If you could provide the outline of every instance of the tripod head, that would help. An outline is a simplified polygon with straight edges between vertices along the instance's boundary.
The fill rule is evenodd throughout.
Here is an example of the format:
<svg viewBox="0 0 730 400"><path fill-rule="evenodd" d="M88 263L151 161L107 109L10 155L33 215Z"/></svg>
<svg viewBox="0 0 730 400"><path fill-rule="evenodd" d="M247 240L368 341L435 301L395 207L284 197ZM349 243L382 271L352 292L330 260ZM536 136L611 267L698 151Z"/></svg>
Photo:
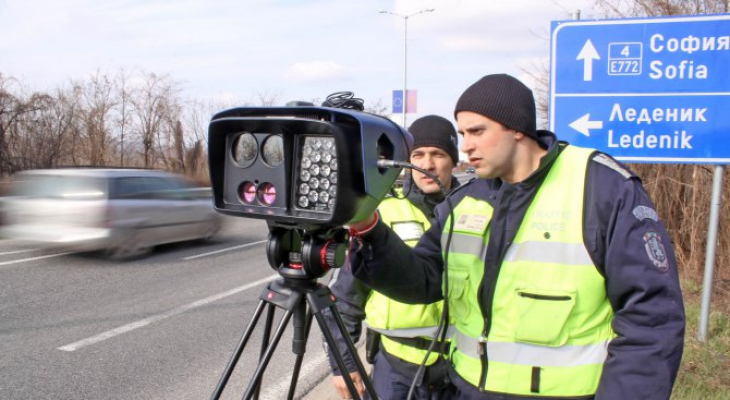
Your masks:
<svg viewBox="0 0 730 400"><path fill-rule="evenodd" d="M270 231L266 251L270 266L284 278L315 280L323 276L332 268L338 268L344 265L349 238L349 231L341 227L333 228L307 230L296 228L287 229L270 225Z"/></svg>

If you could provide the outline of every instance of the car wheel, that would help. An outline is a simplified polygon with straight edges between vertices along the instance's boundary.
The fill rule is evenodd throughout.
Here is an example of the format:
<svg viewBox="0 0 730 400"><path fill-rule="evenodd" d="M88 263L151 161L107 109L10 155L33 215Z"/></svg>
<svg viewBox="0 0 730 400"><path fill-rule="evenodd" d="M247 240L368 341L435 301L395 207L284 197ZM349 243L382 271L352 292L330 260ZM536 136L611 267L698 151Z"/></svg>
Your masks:
<svg viewBox="0 0 730 400"><path fill-rule="evenodd" d="M152 246L144 242L134 230L124 236L120 241L106 251L107 258L119 261L128 260L140 257L151 252Z"/></svg>

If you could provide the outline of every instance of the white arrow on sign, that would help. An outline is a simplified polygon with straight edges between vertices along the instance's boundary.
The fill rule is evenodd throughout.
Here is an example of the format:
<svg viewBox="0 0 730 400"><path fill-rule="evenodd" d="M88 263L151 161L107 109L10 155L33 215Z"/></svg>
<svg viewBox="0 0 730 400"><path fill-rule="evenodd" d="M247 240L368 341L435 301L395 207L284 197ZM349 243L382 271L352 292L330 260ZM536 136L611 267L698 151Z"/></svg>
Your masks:
<svg viewBox="0 0 730 400"><path fill-rule="evenodd" d="M590 121L590 112L581 117L570 124L569 126L585 136L590 137L590 129L603 129L603 121Z"/></svg>
<svg viewBox="0 0 730 400"><path fill-rule="evenodd" d="M592 81L593 63L594 60L599 60L600 57L596 49L592 43L590 39L588 39L576 59L577 60L584 60L584 72L583 81Z"/></svg>

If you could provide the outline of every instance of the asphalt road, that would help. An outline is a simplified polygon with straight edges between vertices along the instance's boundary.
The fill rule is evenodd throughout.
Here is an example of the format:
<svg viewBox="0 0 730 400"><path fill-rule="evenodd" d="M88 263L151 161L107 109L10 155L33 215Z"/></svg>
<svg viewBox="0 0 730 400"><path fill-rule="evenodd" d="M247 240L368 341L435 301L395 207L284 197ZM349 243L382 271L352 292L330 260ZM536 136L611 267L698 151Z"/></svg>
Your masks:
<svg viewBox="0 0 730 400"><path fill-rule="evenodd" d="M149 257L127 262L110 261L95 253L72 253L39 247L34 243L0 239L0 399L75 399L155 399L196 400L209 398L252 316L267 284L278 276L269 266L265 252L268 230L264 221L229 217L221 234L212 243L190 242L158 247ZM308 393L306 399L334 398L328 383L329 367L322 350L320 330L314 323L297 386L297 399ZM267 368L260 399L284 399L289 389L294 360L290 325ZM257 364L263 330L262 316L221 398L241 398ZM463 184L474 175L458 174Z"/></svg>
<svg viewBox="0 0 730 400"><path fill-rule="evenodd" d="M0 239L0 399L209 399L229 359L251 317L268 282L278 276L268 265L265 249L268 230L264 221L231 218L217 239L209 243L191 242L160 247L150 256L130 262L114 262L92 253L72 253L40 248L32 243ZM289 326L266 372L261 399L286 399L294 360ZM299 379L297 397L308 391L327 376L330 371L320 344L321 333L314 323ZM240 399L257 363L263 329L263 316L221 398Z"/></svg>

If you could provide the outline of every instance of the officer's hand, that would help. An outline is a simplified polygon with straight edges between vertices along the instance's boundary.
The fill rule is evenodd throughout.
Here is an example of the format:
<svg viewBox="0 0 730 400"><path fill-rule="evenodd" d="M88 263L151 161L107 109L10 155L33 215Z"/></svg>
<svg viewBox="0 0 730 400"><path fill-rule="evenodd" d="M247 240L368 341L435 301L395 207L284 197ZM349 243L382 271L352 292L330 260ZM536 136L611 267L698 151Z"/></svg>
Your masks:
<svg viewBox="0 0 730 400"><path fill-rule="evenodd" d="M341 376L332 376L332 382L338 394L341 399L350 399L354 396L351 395L343 377ZM352 372L350 376L358 393L361 397L364 393L364 387L363 382L358 372Z"/></svg>
<svg viewBox="0 0 730 400"><path fill-rule="evenodd" d="M370 227L376 222L376 218L377 218L375 213L374 213L364 220L355 222L351 222L347 225L352 229L353 229L358 232L361 232L366 230Z"/></svg>

